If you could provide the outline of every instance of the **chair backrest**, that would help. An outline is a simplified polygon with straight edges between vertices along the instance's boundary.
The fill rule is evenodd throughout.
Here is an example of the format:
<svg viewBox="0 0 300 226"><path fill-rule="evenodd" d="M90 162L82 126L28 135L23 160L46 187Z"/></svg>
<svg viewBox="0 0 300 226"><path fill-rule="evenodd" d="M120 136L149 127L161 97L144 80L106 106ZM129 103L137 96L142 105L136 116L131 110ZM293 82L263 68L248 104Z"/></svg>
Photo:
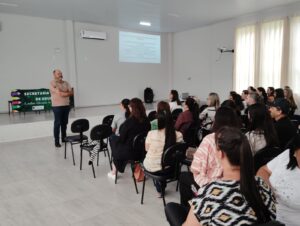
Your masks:
<svg viewBox="0 0 300 226"><path fill-rule="evenodd" d="M195 147L199 145L199 141L197 137L198 137L197 134L199 130L200 126L199 123L193 122L194 123L190 123L187 128L185 133L183 135L183 140L191 147Z"/></svg>
<svg viewBox="0 0 300 226"><path fill-rule="evenodd" d="M256 154L254 156L254 165L255 171L256 173L259 169L261 167L266 164L270 161L277 156L282 153L283 150L281 148L277 147L266 147L256 152Z"/></svg>
<svg viewBox="0 0 300 226"><path fill-rule="evenodd" d="M89 121L86 119L77 119L79 120L75 120L71 125L71 129L72 133L79 133L83 134L82 133L89 130Z"/></svg>
<svg viewBox="0 0 300 226"><path fill-rule="evenodd" d="M114 118L114 115L108 115L104 117L102 121L102 124L105 124L111 126Z"/></svg>
<svg viewBox="0 0 300 226"><path fill-rule="evenodd" d="M174 109L171 114L172 114L172 117L174 121L176 121L180 113L181 113L184 111L180 108L176 109Z"/></svg>
<svg viewBox="0 0 300 226"><path fill-rule="evenodd" d="M112 135L112 129L109 125L103 124L99 125L98 125L92 128L90 135L90 139L92 140L96 140L101 141L107 138Z"/></svg>
<svg viewBox="0 0 300 226"><path fill-rule="evenodd" d="M165 150L162 156L161 164L163 170L167 168L168 167L172 167L176 169L174 171L175 175L173 176L177 177L179 174L179 166L182 161L186 158L186 150L188 149L188 145L185 143L177 143L173 145Z"/></svg>
<svg viewBox="0 0 300 226"><path fill-rule="evenodd" d="M146 153L145 146L145 142L147 134L147 132L143 132L135 136L133 140L133 144L132 148L134 159L132 159L136 161L140 161L144 160Z"/></svg>
<svg viewBox="0 0 300 226"><path fill-rule="evenodd" d="M152 111L148 114L148 118L150 122L156 119L157 117L157 112L156 111Z"/></svg>

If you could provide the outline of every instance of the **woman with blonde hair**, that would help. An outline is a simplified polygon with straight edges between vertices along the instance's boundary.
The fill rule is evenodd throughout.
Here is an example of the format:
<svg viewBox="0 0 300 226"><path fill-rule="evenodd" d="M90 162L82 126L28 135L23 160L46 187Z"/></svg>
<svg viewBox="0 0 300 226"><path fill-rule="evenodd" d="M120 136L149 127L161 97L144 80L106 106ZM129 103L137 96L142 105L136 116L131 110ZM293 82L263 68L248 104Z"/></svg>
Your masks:
<svg viewBox="0 0 300 226"><path fill-rule="evenodd" d="M206 108L201 112L199 117L202 122L201 124L204 126L208 123L213 122L216 112L217 108L218 109L220 105L220 101L219 97L217 93L211 92L213 93L210 93L207 99L207 108ZM209 128L211 127L210 125Z"/></svg>

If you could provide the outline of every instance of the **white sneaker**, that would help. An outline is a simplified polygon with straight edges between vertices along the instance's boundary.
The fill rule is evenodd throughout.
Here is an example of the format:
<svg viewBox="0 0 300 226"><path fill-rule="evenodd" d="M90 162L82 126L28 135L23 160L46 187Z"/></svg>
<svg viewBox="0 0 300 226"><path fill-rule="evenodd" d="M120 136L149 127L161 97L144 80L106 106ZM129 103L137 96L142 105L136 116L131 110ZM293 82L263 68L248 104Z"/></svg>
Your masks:
<svg viewBox="0 0 300 226"><path fill-rule="evenodd" d="M108 178L115 180L116 176L117 175L113 174L111 171L107 174Z"/></svg>

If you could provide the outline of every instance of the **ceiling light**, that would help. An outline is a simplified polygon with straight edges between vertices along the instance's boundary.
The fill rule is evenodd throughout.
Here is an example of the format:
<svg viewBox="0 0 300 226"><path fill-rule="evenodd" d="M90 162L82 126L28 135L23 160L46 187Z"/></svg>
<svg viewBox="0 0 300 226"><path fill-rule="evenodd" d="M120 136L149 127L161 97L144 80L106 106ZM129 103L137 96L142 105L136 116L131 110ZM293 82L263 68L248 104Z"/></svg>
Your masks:
<svg viewBox="0 0 300 226"><path fill-rule="evenodd" d="M139 24L143 26L151 26L151 23L149 22L144 21L140 21L140 23Z"/></svg>
<svg viewBox="0 0 300 226"><path fill-rule="evenodd" d="M0 2L0 6L14 7L18 7L19 5L15 3L12 3Z"/></svg>

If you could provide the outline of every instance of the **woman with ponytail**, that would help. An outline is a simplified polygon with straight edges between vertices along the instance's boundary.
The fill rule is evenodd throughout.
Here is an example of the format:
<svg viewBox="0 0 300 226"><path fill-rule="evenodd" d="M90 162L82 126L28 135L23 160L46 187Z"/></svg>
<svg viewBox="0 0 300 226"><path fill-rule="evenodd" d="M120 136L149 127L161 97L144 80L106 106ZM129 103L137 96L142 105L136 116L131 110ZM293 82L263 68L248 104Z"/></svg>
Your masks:
<svg viewBox="0 0 300 226"><path fill-rule="evenodd" d="M198 195L191 203L191 209L183 226L205 225L214 226L226 226L249 225L265 223L276 218L275 198L270 188L262 179L256 178L254 173L252 152L248 141L245 135L244 136L238 128L222 127L215 135L217 150L217 156L223 168L223 175L221 179L214 181L199 189Z"/></svg>
<svg viewBox="0 0 300 226"><path fill-rule="evenodd" d="M130 101L129 99L123 99L120 104L120 107L123 112L124 113L115 116L113 121L112 124L112 131L117 135L119 135L119 129L120 127L130 115L129 105Z"/></svg>
<svg viewBox="0 0 300 226"><path fill-rule="evenodd" d="M177 142L181 142L183 140L181 132L176 132L174 126L172 117L170 111L162 110L158 109L157 115L157 119L158 129L156 130L149 131L145 142L147 154L145 159L143 163L145 169L151 172L158 172L162 170L161 161L162 156L165 150ZM159 193L161 192L161 185L155 181L156 188ZM162 101L157 105L165 105L169 103Z"/></svg>

